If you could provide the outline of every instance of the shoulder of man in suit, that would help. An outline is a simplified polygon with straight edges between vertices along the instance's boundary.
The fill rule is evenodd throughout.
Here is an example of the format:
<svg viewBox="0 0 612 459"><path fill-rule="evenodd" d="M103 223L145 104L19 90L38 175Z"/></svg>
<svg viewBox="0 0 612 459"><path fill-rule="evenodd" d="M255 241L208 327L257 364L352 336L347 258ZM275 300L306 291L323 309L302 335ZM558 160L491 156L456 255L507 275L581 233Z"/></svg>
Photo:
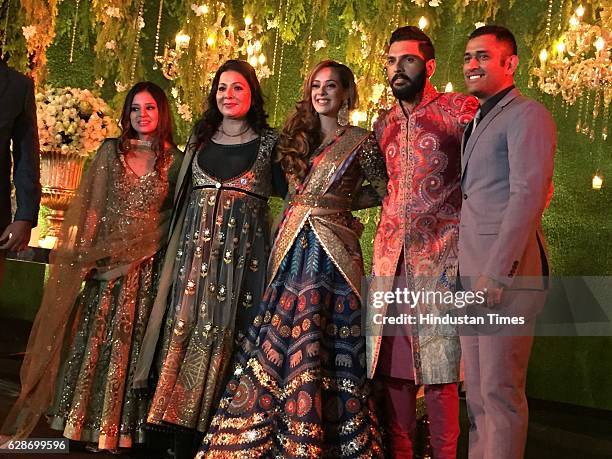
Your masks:
<svg viewBox="0 0 612 459"><path fill-rule="evenodd" d="M4 70L5 73L9 79L9 81L15 82L21 84L26 84L29 82L33 83L32 79L28 76L9 66L5 64L2 66L0 66L0 70Z"/></svg>
<svg viewBox="0 0 612 459"><path fill-rule="evenodd" d="M550 114L548 107L541 102L533 98L527 96L520 94L512 100L507 104L516 108L516 109L533 111L539 113L546 113Z"/></svg>

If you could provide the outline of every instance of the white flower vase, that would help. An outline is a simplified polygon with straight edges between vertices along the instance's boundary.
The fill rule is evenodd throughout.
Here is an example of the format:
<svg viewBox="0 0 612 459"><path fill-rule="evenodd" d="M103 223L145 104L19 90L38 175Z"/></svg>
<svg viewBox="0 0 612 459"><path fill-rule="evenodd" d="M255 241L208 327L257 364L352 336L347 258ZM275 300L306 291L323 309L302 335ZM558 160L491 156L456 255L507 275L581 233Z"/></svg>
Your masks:
<svg viewBox="0 0 612 459"><path fill-rule="evenodd" d="M41 203L50 209L50 213L46 218L49 226L46 240L50 240L44 245L53 245L57 239L65 212L73 199L81 179L86 157L73 153L63 153L59 150L48 152L41 151L41 173L42 195Z"/></svg>

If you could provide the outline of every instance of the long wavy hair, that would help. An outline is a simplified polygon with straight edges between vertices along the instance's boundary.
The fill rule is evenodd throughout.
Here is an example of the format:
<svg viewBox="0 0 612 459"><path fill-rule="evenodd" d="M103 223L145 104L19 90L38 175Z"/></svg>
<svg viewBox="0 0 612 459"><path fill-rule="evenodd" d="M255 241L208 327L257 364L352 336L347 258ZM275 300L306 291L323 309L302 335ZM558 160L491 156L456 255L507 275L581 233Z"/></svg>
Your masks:
<svg viewBox="0 0 612 459"><path fill-rule="evenodd" d="M324 60L315 66L304 82L302 99L296 105L295 111L291 114L285 123L280 136L277 149L279 160L284 171L288 178L299 183L303 180L307 173L309 156L322 143L322 136L320 120L311 100L312 85L314 78L320 70L328 67L334 69L341 85L348 95L348 110L352 110L358 105L358 95L353 72L345 65L332 60Z"/></svg>
<svg viewBox="0 0 612 459"><path fill-rule="evenodd" d="M168 153L167 145L174 146L172 119L170 112L168 100L164 91L154 83L147 81L136 83L127 94L123 107L120 122L122 130L119 140L119 150L123 153L127 152L130 148L130 139L138 139L138 134L134 129L131 123L130 116L132 104L135 96L142 92L148 92L157 103L158 113L158 124L152 140L152 149L156 154L156 169L165 160Z"/></svg>
<svg viewBox="0 0 612 459"><path fill-rule="evenodd" d="M247 121L252 130L261 135L266 128L269 128L267 121L268 116L264 109L264 101L262 91L254 69L252 66L245 61L239 60L228 60L219 67L212 81L211 88L206 100L204 116L195 124L194 131L197 148L207 143L215 133L223 120L223 116L217 105L216 96L221 75L227 71L235 71L241 74L246 80L249 86L251 93L251 106L246 116Z"/></svg>

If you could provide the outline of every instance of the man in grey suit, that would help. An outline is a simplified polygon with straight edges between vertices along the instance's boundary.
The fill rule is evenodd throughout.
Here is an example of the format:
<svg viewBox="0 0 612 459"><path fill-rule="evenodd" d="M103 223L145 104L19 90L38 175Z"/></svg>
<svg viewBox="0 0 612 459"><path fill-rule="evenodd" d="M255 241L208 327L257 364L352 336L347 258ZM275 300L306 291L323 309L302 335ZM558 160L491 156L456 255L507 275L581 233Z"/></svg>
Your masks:
<svg viewBox="0 0 612 459"><path fill-rule="evenodd" d="M546 293L548 269L546 250L541 224L541 219L552 182L556 134L555 124L548 110L541 104L522 95L514 86L514 74L519 62L514 35L504 27L489 25L477 29L470 35L464 56L464 75L468 92L479 99L480 109L472 123L467 126L462 145L462 188L463 196L459 237L459 269L464 290L485 292L487 313L516 317L520 324L514 327L489 328L488 332L462 336L461 342L464 359L468 412L470 420L469 455L470 459L514 459L523 457L528 425L528 410L525 392L526 375L536 315L543 305Z"/></svg>
<svg viewBox="0 0 612 459"><path fill-rule="evenodd" d="M32 227L36 226L41 195L39 147L33 82L30 78L10 68L0 59L0 132L0 282L2 279L5 251L18 251L26 248L29 240ZM11 167L13 183L15 187L17 207L13 218L11 210Z"/></svg>

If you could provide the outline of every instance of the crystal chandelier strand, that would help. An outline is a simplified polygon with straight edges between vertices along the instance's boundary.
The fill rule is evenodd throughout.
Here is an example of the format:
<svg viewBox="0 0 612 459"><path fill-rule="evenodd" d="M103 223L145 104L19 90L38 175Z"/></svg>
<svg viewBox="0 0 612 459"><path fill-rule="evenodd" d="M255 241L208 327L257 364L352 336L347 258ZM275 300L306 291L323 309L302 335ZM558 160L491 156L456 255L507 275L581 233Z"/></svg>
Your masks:
<svg viewBox="0 0 612 459"><path fill-rule="evenodd" d="M581 133L586 136L588 135L589 129L589 124L588 119L590 110L589 110L591 94L589 90L587 93L585 106L584 109L584 113L582 119L582 126Z"/></svg>
<svg viewBox="0 0 612 459"><path fill-rule="evenodd" d="M577 114L578 112L578 118L576 126L576 133L580 133L582 124L581 120L583 109L583 100L581 97L579 101L578 109Z"/></svg>
<svg viewBox="0 0 612 459"><path fill-rule="evenodd" d="M558 21L557 30L560 31L561 31L563 22L563 12L565 5L565 0L561 0L560 6L559 8Z"/></svg>
<svg viewBox="0 0 612 459"><path fill-rule="evenodd" d="M546 35L548 39L550 38L551 34L551 28L552 14L553 4L554 0L548 0L547 12L546 23Z"/></svg>

